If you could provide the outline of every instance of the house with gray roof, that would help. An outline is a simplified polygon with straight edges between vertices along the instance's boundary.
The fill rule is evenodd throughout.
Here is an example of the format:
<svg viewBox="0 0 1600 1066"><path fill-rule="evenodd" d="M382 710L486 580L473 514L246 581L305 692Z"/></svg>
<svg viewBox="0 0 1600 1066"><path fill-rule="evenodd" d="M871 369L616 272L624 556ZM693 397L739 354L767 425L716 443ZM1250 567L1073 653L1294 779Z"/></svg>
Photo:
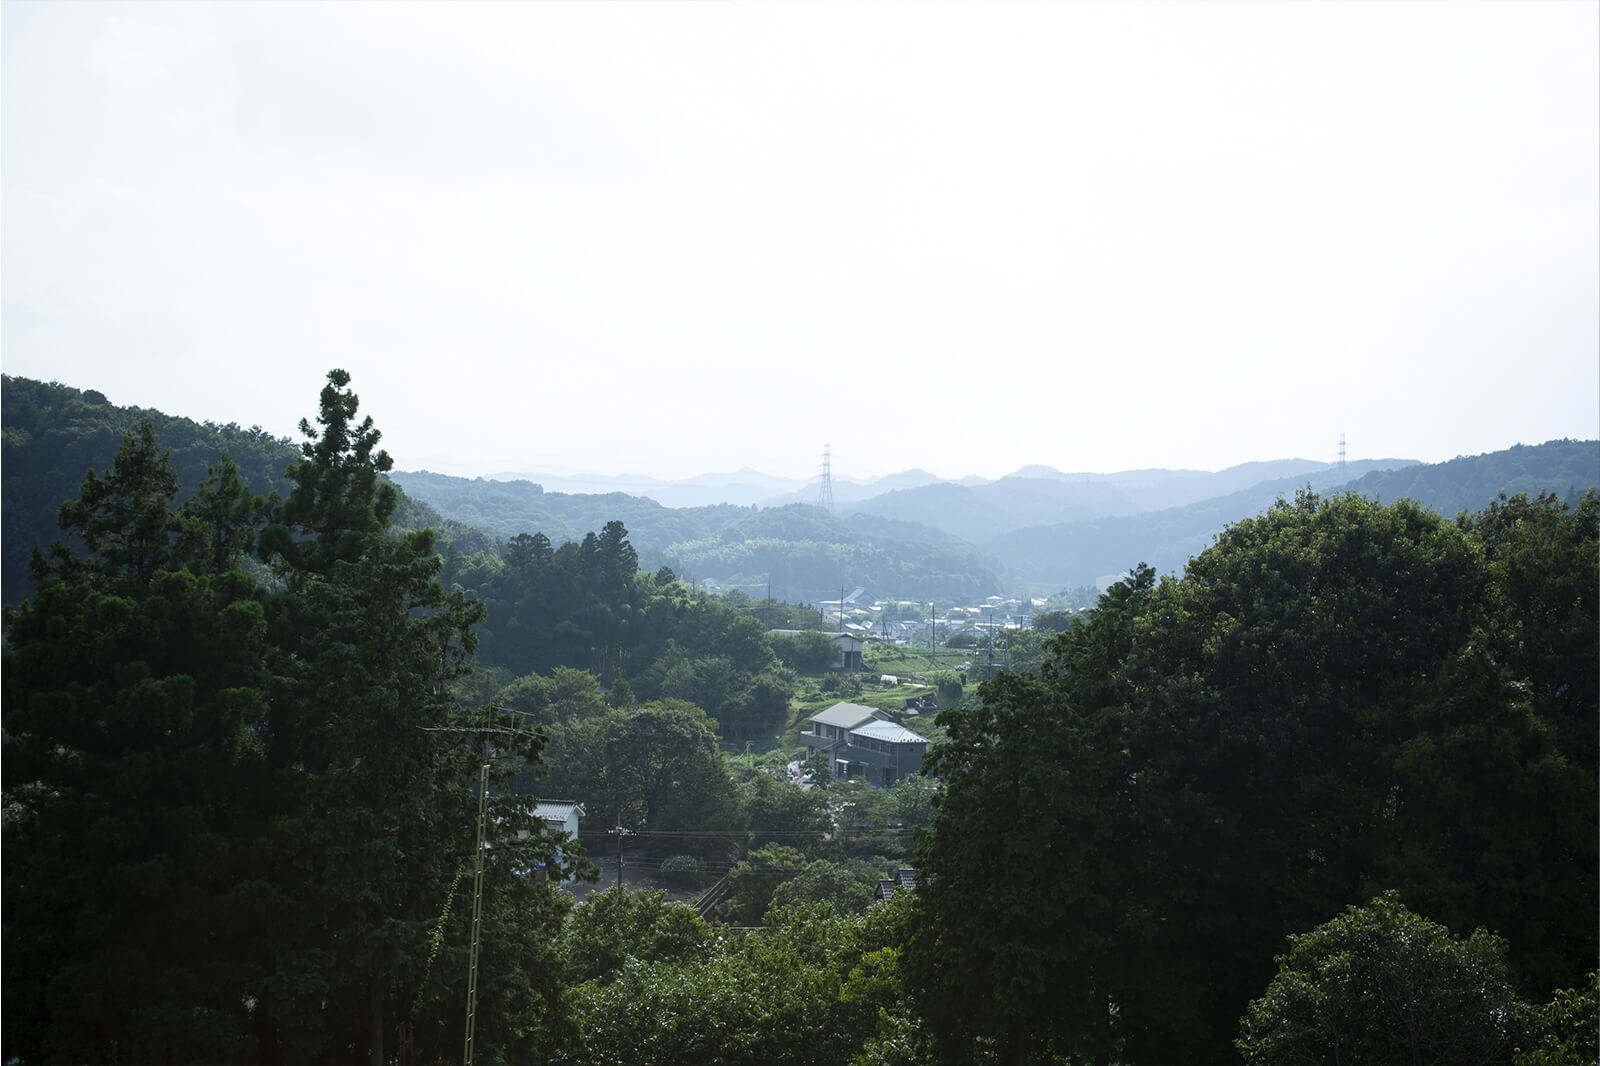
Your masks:
<svg viewBox="0 0 1600 1066"><path fill-rule="evenodd" d="M880 879L875 894L875 902L881 902L891 897L895 892L903 890L915 890L917 883L916 871L912 868L898 868L892 875L891 879Z"/></svg>
<svg viewBox="0 0 1600 1066"><path fill-rule="evenodd" d="M904 777L919 773L928 742L926 738L891 720L880 710L849 702L840 702L811 717L809 731L799 734L807 748L826 755L831 773L836 777L862 780L875 787L888 787Z"/></svg>

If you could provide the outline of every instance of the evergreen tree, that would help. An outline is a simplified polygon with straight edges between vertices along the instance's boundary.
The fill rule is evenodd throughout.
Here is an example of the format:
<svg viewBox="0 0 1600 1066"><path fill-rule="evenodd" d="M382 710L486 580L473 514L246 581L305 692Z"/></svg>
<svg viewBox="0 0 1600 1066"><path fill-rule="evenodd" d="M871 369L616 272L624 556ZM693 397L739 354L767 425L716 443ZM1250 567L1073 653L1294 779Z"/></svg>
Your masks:
<svg viewBox="0 0 1600 1066"><path fill-rule="evenodd" d="M459 987L447 1000L423 998L419 984L437 915L461 884L458 874L474 855L477 765L490 762L502 778L537 756L537 737L512 729L498 712L465 713L448 688L470 665L481 604L445 590L436 579L441 563L427 530L393 538L385 531L395 492L378 475L391 465L369 417L356 424L358 403L345 372L335 369L321 395L320 434L303 421L303 459L289 473L294 486L262 537L263 549L285 587L270 603L275 640L272 729L266 742L280 808L265 845L270 861L299 875L281 902L272 973L260 995L272 1027L272 1052L287 1061L368 1056L376 1066L383 1062L386 1033L407 1018L439 1029L435 1020L462 1008ZM491 891L511 893L514 872L531 868L533 857L517 851L544 847L527 806L511 805L497 814Z"/></svg>
<svg viewBox="0 0 1600 1066"><path fill-rule="evenodd" d="M60 514L63 531L88 551L79 557L60 544L34 559L38 595L6 615L5 698L4 1057L31 1061L272 1062L384 1060L387 1036L399 1022L413 1023L416 1048L430 1059L452 1058L462 1046L480 766L488 763L497 782L528 768L542 742L493 711L463 712L449 690L470 664L480 607L436 581L441 563L429 533L389 534L395 495L379 476L389 463L340 370L322 393L321 430L303 449L286 500L261 501L226 458L181 508L171 464L147 425L128 435L109 472L92 474ZM570 1038L552 940L570 904L556 888L526 876L558 846L521 797L492 803L481 911L475 1058L484 1063L515 1061ZM257 540L273 572L270 590L240 568ZM554 866L558 881L579 859Z"/></svg>
<svg viewBox="0 0 1600 1066"><path fill-rule="evenodd" d="M5 1058L51 1061L233 1062L250 1056L253 930L239 917L247 908L248 841L260 830L265 799L266 633L262 597L254 581L235 567L257 506L247 490L231 488L238 523L230 533L172 512L176 479L147 422L126 437L110 472L86 477L80 496L60 508L61 527L90 550L78 559L57 543L48 559L35 555L36 596L7 617L5 672ZM225 468L212 471L220 485L229 479Z"/></svg>

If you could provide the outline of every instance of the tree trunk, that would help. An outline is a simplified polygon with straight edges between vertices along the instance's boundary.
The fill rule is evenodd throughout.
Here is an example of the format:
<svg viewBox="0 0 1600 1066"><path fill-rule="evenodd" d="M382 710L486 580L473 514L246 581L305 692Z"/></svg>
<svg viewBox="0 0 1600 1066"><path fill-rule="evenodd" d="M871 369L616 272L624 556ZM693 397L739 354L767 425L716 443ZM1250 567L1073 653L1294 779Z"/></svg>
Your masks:
<svg viewBox="0 0 1600 1066"><path fill-rule="evenodd" d="M384 1030L383 1007L385 984L380 977L374 977L371 984L369 1007L369 1044L371 1051L371 1066L384 1066Z"/></svg>

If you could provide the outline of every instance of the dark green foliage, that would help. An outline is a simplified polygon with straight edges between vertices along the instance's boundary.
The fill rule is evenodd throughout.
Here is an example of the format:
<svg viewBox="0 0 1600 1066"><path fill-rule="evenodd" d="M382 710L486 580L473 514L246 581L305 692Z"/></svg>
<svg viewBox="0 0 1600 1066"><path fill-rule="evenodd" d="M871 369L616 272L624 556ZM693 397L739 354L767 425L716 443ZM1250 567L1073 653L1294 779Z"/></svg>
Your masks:
<svg viewBox="0 0 1600 1066"><path fill-rule="evenodd" d="M518 678L498 691L499 704L506 710L520 716L526 726L550 726L593 718L603 714L609 709L599 690L597 679L590 672L564 667L556 667L548 678L535 674Z"/></svg>
<svg viewBox="0 0 1600 1066"><path fill-rule="evenodd" d="M386 523L396 501L370 419L357 424L347 376L335 370L323 395L320 434L294 469L288 500L270 507L247 489L236 467L224 460L191 498L175 508L179 482L147 423L128 435L109 473L88 476L77 499L60 508L63 529L87 555L60 548L36 562L37 595L7 615L5 676L5 1056L31 1061L384 1061L384 1042L398 1021L411 1020L424 1058L448 1057L460 1050L466 914L461 875L475 840L477 766L489 760L498 779L538 757L538 736L511 732L503 716L461 711L448 688L469 667L480 608L441 587L431 533L390 534ZM568 1038L549 944L568 903L554 888L520 876L555 847L525 803L498 804L490 828L494 851L485 879L479 1002L480 1062L524 1061L535 1043L551 1047ZM238 569L267 517L260 545L273 569L270 588Z"/></svg>
<svg viewBox="0 0 1600 1066"><path fill-rule="evenodd" d="M1078 616L1078 612L1069 610L1052 610L1040 612L1033 617L1031 625L1033 629L1046 633L1059 633L1071 628Z"/></svg>
<svg viewBox="0 0 1600 1066"><path fill-rule="evenodd" d="M805 790L758 769L737 784L737 803L750 833L745 842L747 847L755 848L767 843L782 842L809 856L817 855L824 836L833 829L833 820L828 808L828 798L821 789Z"/></svg>
<svg viewBox="0 0 1600 1066"><path fill-rule="evenodd" d="M729 880L732 893L728 907L728 915L733 924L749 926L760 922L767 912L777 889L783 882L799 874L809 864L806 856L798 849L773 842L754 849L730 870Z"/></svg>
<svg viewBox="0 0 1600 1066"><path fill-rule="evenodd" d="M778 908L806 904L822 904L833 908L836 913L847 914L862 913L873 900L875 886L844 865L828 860L817 860L808 864L793 876L782 881L773 891L770 906Z"/></svg>
<svg viewBox="0 0 1600 1066"><path fill-rule="evenodd" d="M1447 928L1410 912L1391 891L1362 907L1352 907L1309 933L1292 937L1290 952L1278 958L1279 969L1261 997L1250 1003L1236 1044L1247 1062L1261 1066L1403 1062L1435 1066L1471 1066L1505 1062L1521 1039L1522 1014L1507 973L1504 942L1479 928L1466 940L1454 939Z"/></svg>
<svg viewBox="0 0 1600 1066"><path fill-rule="evenodd" d="M545 755L546 776L537 785L543 794L581 797L589 811L638 831L679 831L724 823L732 815L733 789L716 746L715 726L698 707L679 701L663 699L551 726L547 730L550 740Z"/></svg>
<svg viewBox="0 0 1600 1066"><path fill-rule="evenodd" d="M767 738L780 730L786 721L793 684L774 671L778 664L759 621L746 613L679 584L666 575L636 571L637 557L621 524L613 520L601 533L554 548L543 534L520 534L507 543L502 565L474 568L479 583L469 590L486 603L488 617L480 656L485 665L523 675L547 674L563 668L588 671L613 688L623 683L630 698L683 700L703 708L729 736Z"/></svg>
<svg viewBox="0 0 1600 1066"><path fill-rule="evenodd" d="M882 1026L915 1040L915 1027L906 1014L899 985L897 945L902 942L910 912L903 899L843 917L826 905L780 908L771 913L761 928L724 939L695 957L672 961L628 961L607 980L586 982L573 989L574 1008L583 1037L582 1051L552 1058L553 1062L602 1066L646 1062L663 1066L729 1066L757 1062L783 1066L837 1066L878 1041Z"/></svg>
<svg viewBox="0 0 1600 1066"><path fill-rule="evenodd" d="M926 919L913 931L905 962L915 1001L943 1062L974 1062L997 1039L1001 1061L1025 1062L1053 1047L1056 1053L1095 1059L1117 1047L1108 1010L1131 939L1140 934L1140 906L1131 892L1137 873L1117 868L1100 852L1126 822L1125 769L1117 718L1105 713L1069 717L1059 702L1054 679L1004 673L987 687L984 707L940 714L948 739L930 751L923 770L946 780L933 833L919 835L917 869L934 880L918 896Z"/></svg>
<svg viewBox="0 0 1600 1066"><path fill-rule="evenodd" d="M902 778L891 787L889 792L894 802L894 821L907 829L932 825L935 817L939 784L934 778L922 775L913 775Z"/></svg>
<svg viewBox="0 0 1600 1066"><path fill-rule="evenodd" d="M1510 500L1457 524L1408 502L1385 506L1351 495L1325 501L1306 493L1228 531L1179 578L1157 583L1147 567L1110 589L1097 608L1049 643L1037 676L1004 675L980 689L985 706L941 714L949 742L931 754L926 768L948 780L934 835L923 840L918 867L935 875L928 890L929 922L907 955L931 1030L955 1059L988 1039L1008 1040L1003 1058L1059 1053L1160 1062L1225 1057L1233 1026L1283 937L1389 887L1455 928L1487 927L1508 938L1512 972L1528 994L1540 995L1590 969L1595 952L1596 826L1594 731L1596 525L1593 495L1574 508L1554 498Z"/></svg>
<svg viewBox="0 0 1600 1066"><path fill-rule="evenodd" d="M1582 986L1558 990L1547 1003L1528 1008L1525 1018L1525 1043L1512 1058L1513 1066L1568 1066L1581 1063L1587 1066L1600 1060L1600 1027L1596 1024L1600 1015L1600 974L1592 972Z"/></svg>
<svg viewBox="0 0 1600 1066"><path fill-rule="evenodd" d="M58 549L40 568L39 593L7 617L5 673L5 1056L48 1061L223 1061L249 1055L251 1021L241 1004L252 989L254 946L235 913L249 896L250 838L262 828L267 779L260 734L267 716L264 682L267 644L261 592L246 574L213 565L228 558L226 545L180 537L185 525L170 509L177 483L147 424L127 437L110 473L86 478L81 498L62 507L63 530L94 546L98 554L79 560Z"/></svg>
<svg viewBox="0 0 1600 1066"><path fill-rule="evenodd" d="M153 411L111 405L99 394L7 375L0 379L4 417L2 458L4 496L1 510L4 602L15 605L32 592L28 557L35 547L43 548L58 536L57 511L62 504L78 498L87 472L109 468L125 437L148 422L167 453L178 486L196 487L227 452L237 466L240 478L260 495L288 488L282 472L295 456L289 440L273 437L256 426L246 430L236 425L199 424ZM68 549L79 553L84 546L70 533L67 542Z"/></svg>
<svg viewBox="0 0 1600 1066"><path fill-rule="evenodd" d="M961 702L965 689L961 676L952 672L945 671L931 675L927 678L935 684L941 707L946 708L954 707Z"/></svg>
<svg viewBox="0 0 1600 1066"><path fill-rule="evenodd" d="M1482 510L1498 498L1524 494L1534 498L1547 491L1565 499L1571 489L1577 495L1600 486L1600 442L1563 439L1536 445L1517 444L1504 450L1473 456L1460 456L1443 463L1407 465L1399 468L1367 472L1341 489L1388 502L1406 498L1418 501L1446 516Z"/></svg>
<svg viewBox="0 0 1600 1066"><path fill-rule="evenodd" d="M216 467L224 485L235 477L226 471L231 463L239 482L254 495L286 494L293 486L284 472L301 454L292 439L273 436L258 426L245 429L235 424L200 423L151 410L113 405L97 392L6 375L0 378L4 419L0 459L4 487L0 510L0 586L5 604L16 604L33 592L29 558L35 548L43 549L57 537L57 512L62 503L77 499L87 472L109 468L125 436L148 422L169 458L179 489L176 499L186 502ZM401 530L438 529L447 567L442 575L448 586L465 557L493 547L486 535L438 515L432 508L401 494L393 518L394 527ZM85 546L71 533L65 542L69 551L81 554Z"/></svg>
<svg viewBox="0 0 1600 1066"><path fill-rule="evenodd" d="M838 659L838 650L827 632L809 631L793 634L776 634L768 638L776 655L783 663L797 671L805 673L819 673L826 669Z"/></svg>
<svg viewBox="0 0 1600 1066"><path fill-rule="evenodd" d="M614 980L629 959L647 963L687 963L702 957L716 945L716 933L691 907L668 902L664 892L641 891L631 892L613 887L587 897L582 906L573 911L562 938L568 980L573 983L592 981L603 983Z"/></svg>

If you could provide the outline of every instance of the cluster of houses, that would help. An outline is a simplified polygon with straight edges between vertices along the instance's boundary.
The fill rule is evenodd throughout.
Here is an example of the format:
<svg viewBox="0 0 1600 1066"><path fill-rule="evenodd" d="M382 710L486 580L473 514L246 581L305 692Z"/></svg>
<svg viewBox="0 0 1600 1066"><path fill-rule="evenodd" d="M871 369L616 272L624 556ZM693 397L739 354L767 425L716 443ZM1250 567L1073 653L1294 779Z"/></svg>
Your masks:
<svg viewBox="0 0 1600 1066"><path fill-rule="evenodd" d="M967 634L977 641L989 634L1024 628L1043 602L990 596L983 603L951 607L922 618L890 620L892 601L881 600L870 604L856 603L852 597L820 603L822 619L840 632L862 639L870 637L898 644L931 646L943 644L956 634Z"/></svg>

